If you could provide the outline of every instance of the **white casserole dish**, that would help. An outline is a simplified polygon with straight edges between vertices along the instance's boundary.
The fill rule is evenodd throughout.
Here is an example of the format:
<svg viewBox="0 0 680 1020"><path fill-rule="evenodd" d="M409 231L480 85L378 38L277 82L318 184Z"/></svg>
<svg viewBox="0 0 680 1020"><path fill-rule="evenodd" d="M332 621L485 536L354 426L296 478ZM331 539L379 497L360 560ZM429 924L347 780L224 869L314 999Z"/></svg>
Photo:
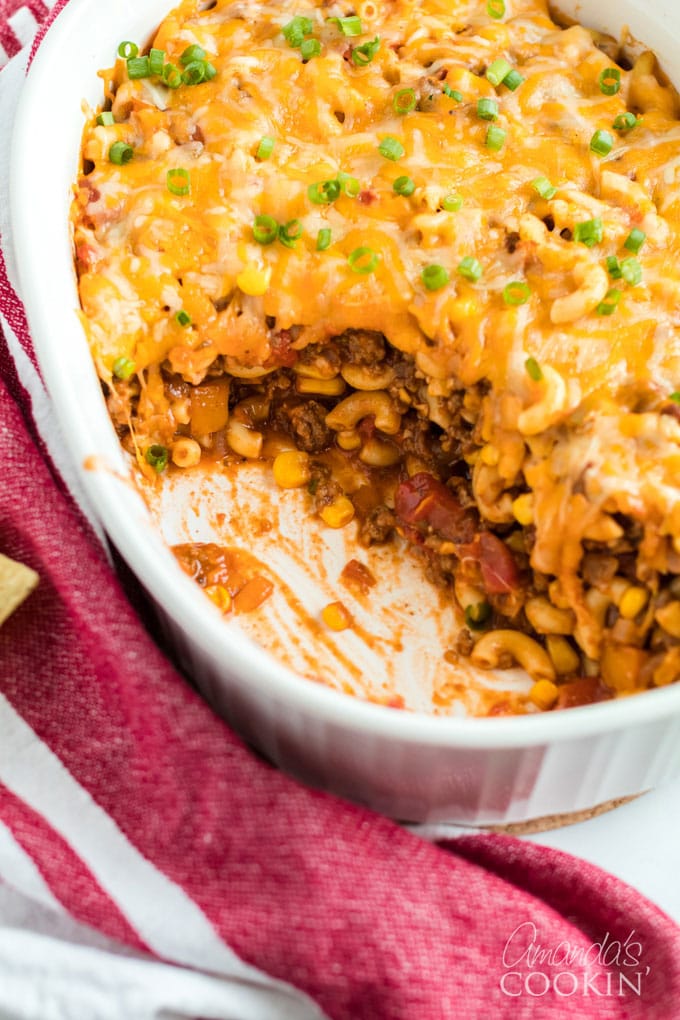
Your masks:
<svg viewBox="0 0 680 1020"><path fill-rule="evenodd" d="M30 70L17 118L11 162L11 221L20 286L41 367L76 468L102 524L154 600L182 663L215 708L274 763L309 782L362 802L396 818L417 821L455 821L478 825L516 822L548 814L576 811L647 789L680 772L680 684L618 701L555 713L482 719L432 716L419 712L401 712L347 696L298 676L242 634L228 627L198 588L181 571L138 492L127 478L128 467L111 426L77 313L78 302L69 235L70 186L75 175L83 121L80 112L83 100L95 106L101 97L97 69L108 66L120 39L146 40L172 4L169 0L124 0L105 6L94 0L71 0L47 35ZM625 26L654 51L671 77L680 52L680 10L667 0L649 4L637 0L562 2L559 9L590 26L616 35Z"/></svg>

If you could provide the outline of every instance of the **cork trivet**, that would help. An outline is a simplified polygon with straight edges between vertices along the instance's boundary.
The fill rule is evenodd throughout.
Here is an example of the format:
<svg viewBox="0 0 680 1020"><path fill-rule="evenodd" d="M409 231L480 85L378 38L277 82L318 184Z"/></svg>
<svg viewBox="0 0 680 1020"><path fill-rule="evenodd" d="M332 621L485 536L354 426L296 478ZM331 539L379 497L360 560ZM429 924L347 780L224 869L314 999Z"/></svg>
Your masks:
<svg viewBox="0 0 680 1020"><path fill-rule="evenodd" d="M588 809L575 812L549 815L521 822L504 825L493 825L480 827L487 831L500 832L512 835L530 835L579 823L613 810L635 799L644 794L636 794L607 801Z"/></svg>

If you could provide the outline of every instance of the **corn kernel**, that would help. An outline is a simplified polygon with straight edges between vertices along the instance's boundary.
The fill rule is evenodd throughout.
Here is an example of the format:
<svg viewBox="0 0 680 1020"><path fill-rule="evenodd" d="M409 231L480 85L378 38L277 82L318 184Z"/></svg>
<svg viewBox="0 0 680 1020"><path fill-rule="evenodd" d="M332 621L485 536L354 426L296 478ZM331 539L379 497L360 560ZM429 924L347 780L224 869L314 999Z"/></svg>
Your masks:
<svg viewBox="0 0 680 1020"><path fill-rule="evenodd" d="M533 495L528 493L519 496L513 501L512 508L515 518L521 525L526 526L532 524L534 519L533 508Z"/></svg>
<svg viewBox="0 0 680 1020"><path fill-rule="evenodd" d="M236 282L240 290L244 293L251 296L260 296L266 293L269 286L271 275L271 268L267 267L259 269L254 266L249 266L236 276Z"/></svg>
<svg viewBox="0 0 680 1020"><path fill-rule="evenodd" d="M354 430L342 430L337 433L336 438L337 445L342 449L346 451L351 451L360 448L361 444L361 436Z"/></svg>
<svg viewBox="0 0 680 1020"><path fill-rule="evenodd" d="M680 602L674 601L658 609L655 614L655 619L663 629L673 637L680 638Z"/></svg>
<svg viewBox="0 0 680 1020"><path fill-rule="evenodd" d="M480 450L480 458L482 462L490 466L495 466L498 464L500 457L500 452L493 444L487 444Z"/></svg>
<svg viewBox="0 0 680 1020"><path fill-rule="evenodd" d="M547 650L558 676L566 675L578 672L580 662L579 655L571 645L564 637L556 635L546 635L546 642Z"/></svg>
<svg viewBox="0 0 680 1020"><path fill-rule="evenodd" d="M647 590L643 588L635 586L630 586L624 593L621 598L618 606L621 616L627 619L633 619L646 607L649 598L649 594Z"/></svg>
<svg viewBox="0 0 680 1020"><path fill-rule="evenodd" d="M529 692L529 698L540 710L547 710L553 707L558 697L558 686L549 680L542 679L535 682L532 686Z"/></svg>
<svg viewBox="0 0 680 1020"><path fill-rule="evenodd" d="M232 599L228 590L223 585L214 585L205 587L204 591L221 612L226 613L230 611L232 604Z"/></svg>
<svg viewBox="0 0 680 1020"><path fill-rule="evenodd" d="M354 518L354 507L350 500L345 496L341 496L335 499L333 503L325 507L319 512L322 519L329 527L338 529L347 525Z"/></svg>
<svg viewBox="0 0 680 1020"><path fill-rule="evenodd" d="M276 483L280 488L289 489L305 486L309 481L311 475L308 455L302 451L290 450L278 454L273 461L273 475Z"/></svg>
<svg viewBox="0 0 680 1020"><path fill-rule="evenodd" d="M352 623L352 619L350 614L344 605L338 601L329 604L322 609L321 614L324 623L332 630L338 632L342 631L350 627Z"/></svg>

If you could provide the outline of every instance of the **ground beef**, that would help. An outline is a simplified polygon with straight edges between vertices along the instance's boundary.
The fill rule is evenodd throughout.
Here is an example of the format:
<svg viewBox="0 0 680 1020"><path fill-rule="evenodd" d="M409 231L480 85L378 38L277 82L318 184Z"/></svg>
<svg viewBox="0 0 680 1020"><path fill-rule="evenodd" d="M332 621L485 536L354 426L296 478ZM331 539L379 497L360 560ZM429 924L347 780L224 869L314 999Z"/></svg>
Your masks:
<svg viewBox="0 0 680 1020"><path fill-rule="evenodd" d="M327 409L317 401L311 400L295 406L287 411L287 429L294 438L298 448L309 453L318 453L327 448L333 439L334 433L325 423Z"/></svg>
<svg viewBox="0 0 680 1020"><path fill-rule="evenodd" d="M382 361L385 356L385 339L380 332L366 330L347 330L338 340L343 343L346 353L346 359L350 364L359 365L374 365Z"/></svg>
<svg viewBox="0 0 680 1020"><path fill-rule="evenodd" d="M361 543L367 546L387 542L392 536L395 525L395 518L393 512L383 505L371 509L365 520L361 522L359 529L359 536Z"/></svg>
<svg viewBox="0 0 680 1020"><path fill-rule="evenodd" d="M314 365L331 377L339 371L341 364L339 352L334 345L310 344L299 352L299 365Z"/></svg>

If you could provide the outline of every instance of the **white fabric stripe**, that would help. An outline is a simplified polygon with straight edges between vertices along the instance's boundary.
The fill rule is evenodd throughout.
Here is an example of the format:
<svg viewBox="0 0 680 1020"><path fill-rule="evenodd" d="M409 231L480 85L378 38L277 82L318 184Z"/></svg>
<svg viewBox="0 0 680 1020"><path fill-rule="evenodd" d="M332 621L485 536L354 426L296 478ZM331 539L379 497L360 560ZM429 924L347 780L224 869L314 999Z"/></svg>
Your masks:
<svg viewBox="0 0 680 1020"><path fill-rule="evenodd" d="M35 35L38 28L38 23L28 7L21 7L8 18L8 23L22 45L23 46L30 42Z"/></svg>
<svg viewBox="0 0 680 1020"><path fill-rule="evenodd" d="M63 912L63 907L52 893L32 859L18 843L9 829L0 820L0 873L3 881L25 896L53 911Z"/></svg>
<svg viewBox="0 0 680 1020"><path fill-rule="evenodd" d="M245 964L221 940L199 907L173 882L157 869L134 848L112 820L66 770L61 762L35 734L4 697L0 694L0 781L38 813L68 842L142 939L158 956L190 966L226 975L238 981L258 986L276 1012L270 1015L293 1020L322 1017L322 1013L308 998L282 982L277 982L255 968Z"/></svg>

